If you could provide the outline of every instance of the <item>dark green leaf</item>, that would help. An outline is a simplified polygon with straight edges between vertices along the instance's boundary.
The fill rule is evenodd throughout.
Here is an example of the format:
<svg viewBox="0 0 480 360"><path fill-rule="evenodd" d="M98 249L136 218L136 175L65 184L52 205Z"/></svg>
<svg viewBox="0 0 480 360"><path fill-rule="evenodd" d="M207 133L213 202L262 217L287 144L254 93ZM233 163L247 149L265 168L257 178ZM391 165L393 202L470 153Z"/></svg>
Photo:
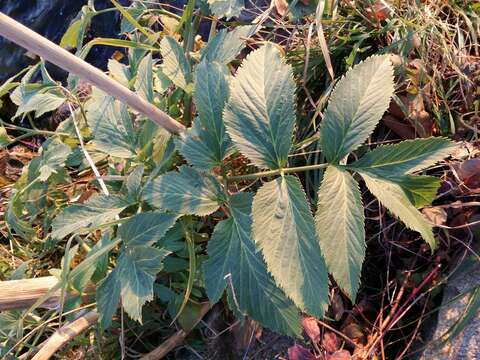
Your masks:
<svg viewBox="0 0 480 360"><path fill-rule="evenodd" d="M173 226L179 215L156 212L143 212L135 215L128 219L118 230L118 236L120 236L128 246L147 245L151 245L161 239L165 234L169 228Z"/></svg>
<svg viewBox="0 0 480 360"><path fill-rule="evenodd" d="M268 271L260 253L256 251L254 243L250 236L252 222L251 216L252 195L244 193L232 196L229 201L231 217L218 223L208 244L209 259L204 263L205 278L207 293L212 303L217 303L227 286L231 292L234 300L232 305L239 306L238 312L247 314L264 325L275 331L291 335L300 336L300 320L298 310L293 304L276 285Z"/></svg>
<svg viewBox="0 0 480 360"><path fill-rule="evenodd" d="M228 29L223 29L219 31L213 39L210 39L207 45L202 52L201 61L216 62L223 64L227 64L234 60L235 58L245 46L245 39L247 39L253 35L257 29L257 26L240 26L229 32Z"/></svg>

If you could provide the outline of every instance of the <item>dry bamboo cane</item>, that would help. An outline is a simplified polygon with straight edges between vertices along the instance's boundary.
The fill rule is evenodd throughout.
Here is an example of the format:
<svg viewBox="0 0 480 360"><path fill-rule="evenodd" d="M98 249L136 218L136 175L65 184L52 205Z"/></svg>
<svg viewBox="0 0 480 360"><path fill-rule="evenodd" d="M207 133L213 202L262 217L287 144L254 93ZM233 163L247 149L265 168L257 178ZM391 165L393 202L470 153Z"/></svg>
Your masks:
<svg viewBox="0 0 480 360"><path fill-rule="evenodd" d="M44 295L52 288L56 285L59 280L52 276L50 277L43 277L31 279L6 281L0 281L0 311L19 309L24 309L28 308ZM56 292L40 306L50 308L56 306L58 303L60 293Z"/></svg>
<svg viewBox="0 0 480 360"><path fill-rule="evenodd" d="M172 133L181 133L185 128L183 125L130 90L112 79L100 70L96 68L79 58L70 53L66 50L4 14L0 12L0 35L35 54L67 71L76 75L104 91L108 94L127 104L156 123Z"/></svg>

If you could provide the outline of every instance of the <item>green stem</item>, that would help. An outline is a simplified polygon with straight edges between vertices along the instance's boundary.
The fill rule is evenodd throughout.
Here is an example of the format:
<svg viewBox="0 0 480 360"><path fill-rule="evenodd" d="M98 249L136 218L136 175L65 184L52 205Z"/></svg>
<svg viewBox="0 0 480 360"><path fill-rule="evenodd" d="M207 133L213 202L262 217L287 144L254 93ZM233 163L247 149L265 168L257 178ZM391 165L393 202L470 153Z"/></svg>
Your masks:
<svg viewBox="0 0 480 360"><path fill-rule="evenodd" d="M259 178L285 174L301 172L312 170L321 169L326 167L330 164L326 163L310 165L305 166L286 168L272 170L243 175L235 176L228 177L227 180L231 182L234 181L250 180Z"/></svg>

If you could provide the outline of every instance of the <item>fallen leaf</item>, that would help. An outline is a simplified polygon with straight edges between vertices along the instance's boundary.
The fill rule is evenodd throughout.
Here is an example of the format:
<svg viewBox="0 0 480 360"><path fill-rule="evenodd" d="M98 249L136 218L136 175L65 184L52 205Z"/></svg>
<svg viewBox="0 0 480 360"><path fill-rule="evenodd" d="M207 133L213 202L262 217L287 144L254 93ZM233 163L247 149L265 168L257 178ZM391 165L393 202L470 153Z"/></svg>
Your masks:
<svg viewBox="0 0 480 360"><path fill-rule="evenodd" d="M289 360L318 360L322 358L316 356L313 354L307 349L300 345L294 345L288 349L288 356Z"/></svg>
<svg viewBox="0 0 480 360"><path fill-rule="evenodd" d="M312 342L317 343L320 341L320 329L318 325L317 320L313 317L305 317L302 321L302 325L305 331L305 332Z"/></svg>
<svg viewBox="0 0 480 360"><path fill-rule="evenodd" d="M335 321L339 321L343 316L345 311L343 300L339 292L340 291L335 291L331 299L331 307L333 315L333 317Z"/></svg>
<svg viewBox="0 0 480 360"><path fill-rule="evenodd" d="M448 217L446 212L443 208L439 207L426 207L421 210L422 212L426 217L429 221L431 223L437 226L446 224L447 220Z"/></svg>
<svg viewBox="0 0 480 360"><path fill-rule="evenodd" d="M324 333L322 341L322 345L328 353L333 353L339 349L340 345L340 341L336 335L332 332L328 331Z"/></svg>
<svg viewBox="0 0 480 360"><path fill-rule="evenodd" d="M339 350L332 354L329 355L328 354L326 359L329 360L350 360L351 358L351 357L350 353L346 350Z"/></svg>
<svg viewBox="0 0 480 360"><path fill-rule="evenodd" d="M464 187L469 191L475 193L480 193L480 158L475 158L473 159L469 159L464 161L456 166L456 171L459 178L462 182L463 187Z"/></svg>

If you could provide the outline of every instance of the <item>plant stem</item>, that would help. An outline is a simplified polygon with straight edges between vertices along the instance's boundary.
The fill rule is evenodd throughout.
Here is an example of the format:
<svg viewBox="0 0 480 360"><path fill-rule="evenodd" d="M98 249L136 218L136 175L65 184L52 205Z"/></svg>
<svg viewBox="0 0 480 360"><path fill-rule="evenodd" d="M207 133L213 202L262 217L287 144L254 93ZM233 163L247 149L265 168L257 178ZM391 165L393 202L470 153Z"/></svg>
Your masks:
<svg viewBox="0 0 480 360"><path fill-rule="evenodd" d="M302 172L312 170L321 169L326 167L330 164L326 163L310 165L305 166L286 168L272 170L243 175L227 177L227 181L238 181L255 179L259 178L291 173Z"/></svg>

